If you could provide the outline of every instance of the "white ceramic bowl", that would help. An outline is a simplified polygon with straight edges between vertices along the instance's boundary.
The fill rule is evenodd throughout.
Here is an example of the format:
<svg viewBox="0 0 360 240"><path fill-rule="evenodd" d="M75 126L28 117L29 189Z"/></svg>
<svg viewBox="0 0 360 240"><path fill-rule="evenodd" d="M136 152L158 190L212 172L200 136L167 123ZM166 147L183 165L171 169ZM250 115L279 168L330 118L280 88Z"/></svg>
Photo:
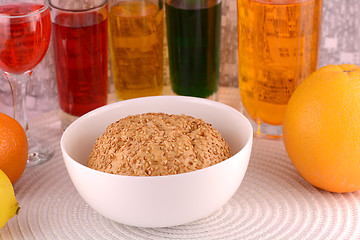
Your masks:
<svg viewBox="0 0 360 240"><path fill-rule="evenodd" d="M230 199L237 190L244 177L247 168L252 146L253 130L248 120L238 111L224 104L206 99L178 96L159 96L133 99L114 103L97 109L79 118L66 129L61 139L61 148L65 164L72 181L77 190L88 205L104 216L117 222L138 227L168 227L188 223L208 216L216 211ZM210 124L220 132L229 145L232 153L232 157L216 165L196 171L183 174L164 176L146 177L124 176L105 173L91 169L86 166L87 159L91 152L95 141L105 130L108 125L126 116L147 112L161 112L171 114L183 114L202 119Z"/></svg>

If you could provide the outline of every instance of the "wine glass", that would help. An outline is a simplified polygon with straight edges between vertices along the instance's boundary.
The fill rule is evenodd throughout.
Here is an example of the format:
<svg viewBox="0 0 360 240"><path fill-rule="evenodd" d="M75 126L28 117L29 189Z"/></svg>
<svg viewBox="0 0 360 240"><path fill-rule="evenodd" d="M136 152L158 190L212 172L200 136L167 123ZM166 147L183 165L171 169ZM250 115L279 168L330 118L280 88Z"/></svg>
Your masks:
<svg viewBox="0 0 360 240"><path fill-rule="evenodd" d="M30 78L34 68L38 65L45 55L49 45L51 33L51 21L48 3L46 0L3 0L0 4L0 67L11 86L13 100L14 118L19 122L26 132L28 137L29 148L28 161L27 166L36 165L46 161L51 158L55 151L29 135L26 111L26 93L27 83Z"/></svg>

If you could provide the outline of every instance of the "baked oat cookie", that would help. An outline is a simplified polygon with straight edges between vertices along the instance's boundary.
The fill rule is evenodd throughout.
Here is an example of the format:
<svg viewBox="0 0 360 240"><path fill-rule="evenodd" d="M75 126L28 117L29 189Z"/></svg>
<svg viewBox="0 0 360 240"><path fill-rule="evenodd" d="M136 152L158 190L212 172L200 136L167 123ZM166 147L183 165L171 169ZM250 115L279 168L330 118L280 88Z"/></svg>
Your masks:
<svg viewBox="0 0 360 240"><path fill-rule="evenodd" d="M171 175L193 171L207 167L223 161L231 156L230 149L220 133L209 124L200 119L184 115L171 115L163 113L146 113L144 114L132 115L122 119L108 126L105 132L97 139L92 152L88 160L88 165L90 168L109 173L132 176L152 176Z"/></svg>

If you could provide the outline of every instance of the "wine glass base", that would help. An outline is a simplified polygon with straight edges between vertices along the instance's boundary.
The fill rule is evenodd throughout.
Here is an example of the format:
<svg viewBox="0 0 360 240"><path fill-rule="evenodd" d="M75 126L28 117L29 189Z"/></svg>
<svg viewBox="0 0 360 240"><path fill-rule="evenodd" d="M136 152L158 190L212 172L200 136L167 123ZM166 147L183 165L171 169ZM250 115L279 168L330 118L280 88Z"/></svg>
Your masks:
<svg viewBox="0 0 360 240"><path fill-rule="evenodd" d="M28 156L27 167L30 167L38 165L48 161L49 160L53 157L54 153L54 149L46 146L47 145L43 144L36 139L33 138L28 135L29 152Z"/></svg>

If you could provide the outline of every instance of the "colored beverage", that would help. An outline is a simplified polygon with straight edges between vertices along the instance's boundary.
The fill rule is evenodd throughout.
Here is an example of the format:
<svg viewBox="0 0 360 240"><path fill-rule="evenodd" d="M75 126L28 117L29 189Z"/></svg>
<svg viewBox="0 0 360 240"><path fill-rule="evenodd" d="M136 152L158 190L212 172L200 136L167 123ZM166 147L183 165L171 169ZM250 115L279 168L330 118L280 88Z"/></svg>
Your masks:
<svg viewBox="0 0 360 240"><path fill-rule="evenodd" d="M58 91L59 101L61 109L68 114L75 116L80 116L103 105L107 104L108 80L108 34L107 30L108 24L107 18L101 14L92 12L82 13L70 14L64 13L57 15L53 22L53 39Z"/></svg>
<svg viewBox="0 0 360 240"><path fill-rule="evenodd" d="M123 1L110 8L109 19L109 23L110 29L109 33L110 39L110 49L112 61L112 71L116 94L119 99L127 99L139 97L158 95L162 94L163 84L163 16L164 14L162 6L159 9L159 4L145 1Z"/></svg>
<svg viewBox="0 0 360 240"><path fill-rule="evenodd" d="M259 124L263 122L272 125L281 125L286 106L291 95L297 86L310 74L317 69L319 39L320 35L322 0L271 0L238 0L238 20L239 82L240 93L243 106L252 119Z"/></svg>
<svg viewBox="0 0 360 240"><path fill-rule="evenodd" d="M168 44L170 75L172 89L176 94L181 95L200 97L208 97L216 93L218 87L219 71L220 45L221 15L221 2L216 0L200 1L167 0L165 5L166 7L166 13ZM191 7L191 3L196 3L192 6Z"/></svg>
<svg viewBox="0 0 360 240"><path fill-rule="evenodd" d="M12 16L16 14L28 14L29 12L41 9L43 5L28 3L8 3L0 6L0 68L7 73L20 74L33 69L43 58L47 51L50 39L51 30L51 22L49 9L40 14L30 15L27 17L9 19L1 16L2 15Z"/></svg>

